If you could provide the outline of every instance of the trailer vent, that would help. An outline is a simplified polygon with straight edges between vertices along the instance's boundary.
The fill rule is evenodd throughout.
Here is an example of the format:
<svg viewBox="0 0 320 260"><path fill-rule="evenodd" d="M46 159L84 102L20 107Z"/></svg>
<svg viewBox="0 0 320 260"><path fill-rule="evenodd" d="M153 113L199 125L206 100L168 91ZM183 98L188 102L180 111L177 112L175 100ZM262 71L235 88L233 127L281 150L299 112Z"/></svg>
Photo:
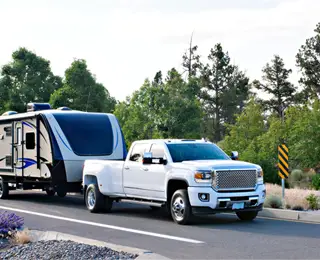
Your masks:
<svg viewBox="0 0 320 260"><path fill-rule="evenodd" d="M28 103L27 106L27 112L39 111L43 110L47 110L52 109L49 103Z"/></svg>
<svg viewBox="0 0 320 260"><path fill-rule="evenodd" d="M56 109L59 110L73 110L67 107L60 107Z"/></svg>
<svg viewBox="0 0 320 260"><path fill-rule="evenodd" d="M3 112L2 116L8 116L13 115L18 113L15 111L8 111L4 113Z"/></svg>

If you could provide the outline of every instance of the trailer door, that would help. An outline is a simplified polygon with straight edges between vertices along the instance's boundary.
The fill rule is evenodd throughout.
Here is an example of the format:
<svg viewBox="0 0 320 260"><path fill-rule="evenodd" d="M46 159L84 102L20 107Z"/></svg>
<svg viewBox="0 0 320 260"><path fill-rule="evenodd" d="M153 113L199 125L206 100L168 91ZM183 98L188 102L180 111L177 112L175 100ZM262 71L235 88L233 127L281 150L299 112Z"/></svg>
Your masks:
<svg viewBox="0 0 320 260"><path fill-rule="evenodd" d="M15 159L16 164L15 167L15 171L16 177L35 177L39 178L41 175L40 167L37 166L37 157L36 134L36 119L29 119L28 121L16 122L15 129L16 136L15 137L15 154L16 152Z"/></svg>
<svg viewBox="0 0 320 260"><path fill-rule="evenodd" d="M16 177L23 177L24 168L23 157L24 156L23 153L23 124L20 122L15 122L14 131L14 159L15 173Z"/></svg>

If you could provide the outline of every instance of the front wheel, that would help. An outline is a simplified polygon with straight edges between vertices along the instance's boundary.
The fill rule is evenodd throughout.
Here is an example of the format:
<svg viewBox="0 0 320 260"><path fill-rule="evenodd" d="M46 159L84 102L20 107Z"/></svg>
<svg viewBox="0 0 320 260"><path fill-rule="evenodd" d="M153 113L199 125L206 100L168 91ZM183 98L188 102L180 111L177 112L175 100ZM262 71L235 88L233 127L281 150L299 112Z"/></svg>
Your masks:
<svg viewBox="0 0 320 260"><path fill-rule="evenodd" d="M173 195L171 199L170 208L171 214L173 219L177 224L184 225L189 223L192 217L192 212L191 207L188 196L187 190L177 190Z"/></svg>
<svg viewBox="0 0 320 260"><path fill-rule="evenodd" d="M246 221L250 221L254 220L257 216L258 215L258 211L244 211L240 212L236 212L237 215L240 220Z"/></svg>

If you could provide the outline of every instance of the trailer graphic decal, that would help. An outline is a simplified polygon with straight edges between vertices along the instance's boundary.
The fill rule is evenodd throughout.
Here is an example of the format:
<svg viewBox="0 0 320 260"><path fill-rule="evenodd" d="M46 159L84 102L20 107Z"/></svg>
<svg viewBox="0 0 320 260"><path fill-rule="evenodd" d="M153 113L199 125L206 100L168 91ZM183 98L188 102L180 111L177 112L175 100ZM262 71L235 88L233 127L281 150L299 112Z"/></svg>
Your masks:
<svg viewBox="0 0 320 260"><path fill-rule="evenodd" d="M68 146L60 135L56 128L55 129L55 130L59 137L62 142L66 148L70 151L72 151L71 148L68 147Z"/></svg>
<svg viewBox="0 0 320 260"><path fill-rule="evenodd" d="M14 167L17 169L24 169L29 167L37 163L36 161L30 158L18 158L18 162L19 161L23 163L23 166L19 167Z"/></svg>

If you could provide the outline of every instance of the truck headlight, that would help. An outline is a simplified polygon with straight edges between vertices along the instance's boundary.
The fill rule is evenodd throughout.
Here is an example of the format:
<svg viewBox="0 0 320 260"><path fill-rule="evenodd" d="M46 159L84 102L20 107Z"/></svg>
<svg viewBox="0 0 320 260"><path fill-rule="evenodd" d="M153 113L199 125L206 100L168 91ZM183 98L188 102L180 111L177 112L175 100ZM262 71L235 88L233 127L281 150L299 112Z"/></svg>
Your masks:
<svg viewBox="0 0 320 260"><path fill-rule="evenodd" d="M194 178L197 183L211 183L212 179L212 176L210 171L197 170L194 174Z"/></svg>
<svg viewBox="0 0 320 260"><path fill-rule="evenodd" d="M263 183L263 172L262 168L259 168L257 171L257 182L259 183Z"/></svg>

